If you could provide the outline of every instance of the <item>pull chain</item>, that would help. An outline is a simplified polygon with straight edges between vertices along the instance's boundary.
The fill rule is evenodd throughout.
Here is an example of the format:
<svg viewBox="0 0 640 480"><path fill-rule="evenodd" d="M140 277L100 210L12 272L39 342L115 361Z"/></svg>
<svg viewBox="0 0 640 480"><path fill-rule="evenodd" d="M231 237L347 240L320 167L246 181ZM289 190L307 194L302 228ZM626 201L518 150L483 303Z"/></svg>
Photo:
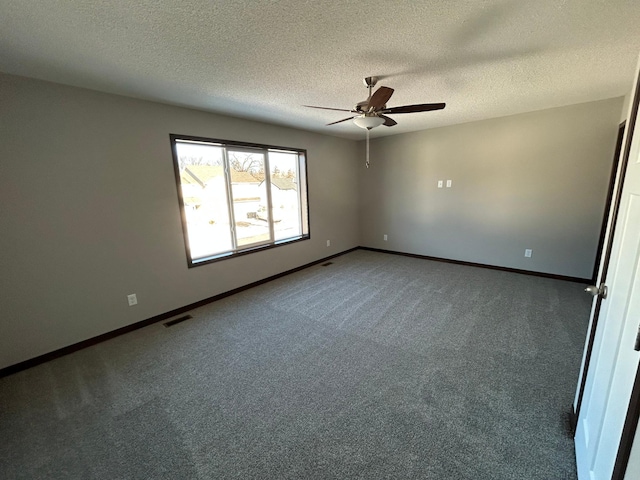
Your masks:
<svg viewBox="0 0 640 480"><path fill-rule="evenodd" d="M366 132L366 162L365 164L367 169L368 169L370 165L369 150L369 130L367 127Z"/></svg>

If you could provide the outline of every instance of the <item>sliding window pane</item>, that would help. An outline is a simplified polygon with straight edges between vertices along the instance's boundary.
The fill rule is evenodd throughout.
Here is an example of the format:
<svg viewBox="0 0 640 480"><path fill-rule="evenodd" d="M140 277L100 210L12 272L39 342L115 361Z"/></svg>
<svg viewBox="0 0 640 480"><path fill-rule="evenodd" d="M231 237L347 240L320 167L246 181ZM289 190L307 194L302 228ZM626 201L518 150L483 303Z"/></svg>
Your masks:
<svg viewBox="0 0 640 480"><path fill-rule="evenodd" d="M270 180L272 204L272 215L274 223L274 236L276 241L301 236L301 230L299 174L299 155L294 152L269 151Z"/></svg>
<svg viewBox="0 0 640 480"><path fill-rule="evenodd" d="M270 242L271 238L269 222L270 216L268 209L268 199L267 186L265 182L265 161L264 154L260 152L247 152L228 150L230 177L237 246L242 247Z"/></svg>
<svg viewBox="0 0 640 480"><path fill-rule="evenodd" d="M184 142L176 142L176 149L188 236L191 258L195 260L213 256L233 249L230 225L228 201L223 163L223 148L219 146Z"/></svg>

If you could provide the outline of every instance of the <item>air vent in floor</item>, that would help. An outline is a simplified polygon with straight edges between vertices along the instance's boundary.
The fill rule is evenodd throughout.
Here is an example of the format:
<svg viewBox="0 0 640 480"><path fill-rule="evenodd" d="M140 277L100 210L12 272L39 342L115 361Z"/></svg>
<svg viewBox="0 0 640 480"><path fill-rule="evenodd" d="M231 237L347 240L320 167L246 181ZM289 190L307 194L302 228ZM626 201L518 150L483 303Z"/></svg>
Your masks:
<svg viewBox="0 0 640 480"><path fill-rule="evenodd" d="M164 323L164 327L170 327L177 324L185 321L189 319L194 318L190 315L185 315L168 321Z"/></svg>

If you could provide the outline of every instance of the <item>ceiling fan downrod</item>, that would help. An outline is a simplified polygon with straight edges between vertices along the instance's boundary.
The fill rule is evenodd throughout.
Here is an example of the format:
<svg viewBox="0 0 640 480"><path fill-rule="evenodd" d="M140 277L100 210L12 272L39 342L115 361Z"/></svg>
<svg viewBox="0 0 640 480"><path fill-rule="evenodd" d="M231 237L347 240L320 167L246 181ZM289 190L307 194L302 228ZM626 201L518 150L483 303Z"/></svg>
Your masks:
<svg viewBox="0 0 640 480"><path fill-rule="evenodd" d="M372 90L375 86L377 83L378 78L375 76L371 76L363 78L363 82L368 89L368 97L366 102L367 104L370 102L372 95Z"/></svg>

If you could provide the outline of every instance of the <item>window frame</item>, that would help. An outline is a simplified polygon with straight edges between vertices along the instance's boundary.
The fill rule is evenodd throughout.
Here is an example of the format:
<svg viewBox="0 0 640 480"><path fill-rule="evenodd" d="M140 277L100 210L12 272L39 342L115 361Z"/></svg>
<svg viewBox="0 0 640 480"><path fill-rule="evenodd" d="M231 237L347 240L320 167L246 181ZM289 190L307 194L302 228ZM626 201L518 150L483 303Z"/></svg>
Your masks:
<svg viewBox="0 0 640 480"><path fill-rule="evenodd" d="M306 149L209 138L189 135L169 134L170 140L178 201L181 219L188 268L191 268L274 248L310 239L309 188L307 170L307 153ZM191 254L187 217L184 203L178 154L176 145L180 141L209 144L223 148L225 186L229 211L233 214L233 199L228 153L232 151L248 153L264 153L265 169L265 178L267 194L267 210L270 214L269 222L270 240L263 242L251 244L245 247L238 247L235 229L234 217L230 217L231 228L230 228L233 250L216 254L199 259L194 259ZM269 166L269 151L274 151L294 153L298 154L298 202L300 209L301 234L295 237L275 241L272 203L271 180L271 174Z"/></svg>

